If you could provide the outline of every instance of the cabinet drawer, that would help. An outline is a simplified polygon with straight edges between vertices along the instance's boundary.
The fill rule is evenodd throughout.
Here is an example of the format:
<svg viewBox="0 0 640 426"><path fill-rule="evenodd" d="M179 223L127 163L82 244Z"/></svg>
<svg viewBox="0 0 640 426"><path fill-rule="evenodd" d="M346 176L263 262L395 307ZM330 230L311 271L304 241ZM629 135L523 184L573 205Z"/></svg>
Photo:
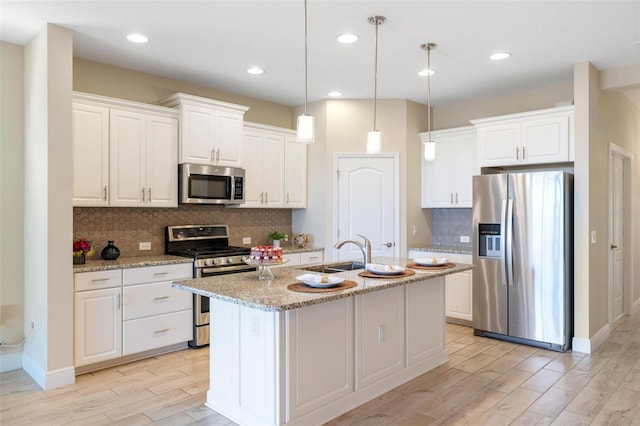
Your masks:
<svg viewBox="0 0 640 426"><path fill-rule="evenodd" d="M114 270L87 272L83 272L75 273L74 277L75 285L75 291L80 291L101 289L108 288L119 287L122 282L122 270L118 269Z"/></svg>
<svg viewBox="0 0 640 426"><path fill-rule="evenodd" d="M153 349L188 341L193 338L193 330L192 315L191 311L183 311L179 312L139 319L125 321L123 325L123 355L127 355Z"/></svg>
<svg viewBox="0 0 640 426"><path fill-rule="evenodd" d="M182 264L175 264L136 268L123 269L123 284L127 285L176 280L194 277L193 276L193 265L190 263L186 263Z"/></svg>
<svg viewBox="0 0 640 426"><path fill-rule="evenodd" d="M318 264L323 262L323 253L319 251L314 251L316 252L304 252L299 255L301 255L301 259L300 264L304 265L313 264Z"/></svg>
<svg viewBox="0 0 640 426"><path fill-rule="evenodd" d="M192 309L193 301L192 294L186 291L180 290L172 287L170 282L163 282L159 283L143 284L124 287L123 291L124 297L123 316L123 320L127 320Z"/></svg>

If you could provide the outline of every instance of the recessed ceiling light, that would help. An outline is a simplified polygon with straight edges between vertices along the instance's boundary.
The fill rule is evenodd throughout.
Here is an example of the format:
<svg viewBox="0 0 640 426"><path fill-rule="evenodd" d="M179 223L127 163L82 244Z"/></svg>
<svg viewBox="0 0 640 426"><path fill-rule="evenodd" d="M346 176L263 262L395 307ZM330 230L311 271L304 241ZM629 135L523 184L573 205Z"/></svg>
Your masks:
<svg viewBox="0 0 640 426"><path fill-rule="evenodd" d="M329 98L330 97L340 97L344 94L342 92L338 91L332 91L328 93Z"/></svg>
<svg viewBox="0 0 640 426"><path fill-rule="evenodd" d="M490 57L491 60L497 61L506 59L510 57L511 55L510 53L506 52L497 52L499 53L492 54Z"/></svg>
<svg viewBox="0 0 640 426"><path fill-rule="evenodd" d="M427 75L431 75L431 76L435 75L435 71L426 69L422 70L418 73L419 76L426 77Z"/></svg>
<svg viewBox="0 0 640 426"><path fill-rule="evenodd" d="M138 33L133 33L128 35L127 34L127 39L132 42L137 43L146 43L149 41L148 37Z"/></svg>
<svg viewBox="0 0 640 426"><path fill-rule="evenodd" d="M248 69L247 68L247 72L250 74L255 75L260 75L264 73L264 71L262 68L256 67L252 67Z"/></svg>
<svg viewBox="0 0 640 426"><path fill-rule="evenodd" d="M355 42L358 40L358 36L354 34L346 33L347 34L342 34L337 37L337 41L344 44L350 44Z"/></svg>

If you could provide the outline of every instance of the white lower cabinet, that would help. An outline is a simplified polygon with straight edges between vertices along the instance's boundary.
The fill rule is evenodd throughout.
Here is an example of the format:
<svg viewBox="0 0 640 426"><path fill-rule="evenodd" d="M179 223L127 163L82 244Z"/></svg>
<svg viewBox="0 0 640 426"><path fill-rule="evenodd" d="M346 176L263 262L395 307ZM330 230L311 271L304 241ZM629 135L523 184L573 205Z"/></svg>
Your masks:
<svg viewBox="0 0 640 426"><path fill-rule="evenodd" d="M239 424L284 425L322 424L446 362L447 356L444 346L444 278L439 277L281 312L265 311L213 298L211 302L211 337L210 382L206 405Z"/></svg>
<svg viewBox="0 0 640 426"><path fill-rule="evenodd" d="M289 253L283 254L283 258L289 261L285 264L279 265L275 265L275 267L279 267L283 266L290 267L303 265L307 265L318 264L323 262L323 251L314 251L310 252L294 253Z"/></svg>
<svg viewBox="0 0 640 426"><path fill-rule="evenodd" d="M445 283L446 294L445 298L446 314L447 319L460 320L465 323L470 323L472 320L472 310L473 302L472 298L473 288L473 271L469 270L445 276ZM472 255L467 255L425 251L417 250L409 250L408 255L409 259L424 258L445 258L454 263L461 263L472 264Z"/></svg>
<svg viewBox="0 0 640 426"><path fill-rule="evenodd" d="M81 273L75 273L75 366L83 366L189 341L193 338L192 295L188 292L173 288L170 283L175 280L192 278L192 265L188 263Z"/></svg>

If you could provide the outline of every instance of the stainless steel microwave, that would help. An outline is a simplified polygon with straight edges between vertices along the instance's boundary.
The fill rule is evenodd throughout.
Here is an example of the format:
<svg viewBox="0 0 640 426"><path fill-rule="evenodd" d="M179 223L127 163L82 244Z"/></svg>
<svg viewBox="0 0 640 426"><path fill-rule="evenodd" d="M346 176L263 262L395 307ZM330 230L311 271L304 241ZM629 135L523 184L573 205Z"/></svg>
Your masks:
<svg viewBox="0 0 640 426"><path fill-rule="evenodd" d="M244 179L245 173L244 169L231 167L224 167L208 165L192 164L179 164L179 202L182 204L240 204L244 203Z"/></svg>

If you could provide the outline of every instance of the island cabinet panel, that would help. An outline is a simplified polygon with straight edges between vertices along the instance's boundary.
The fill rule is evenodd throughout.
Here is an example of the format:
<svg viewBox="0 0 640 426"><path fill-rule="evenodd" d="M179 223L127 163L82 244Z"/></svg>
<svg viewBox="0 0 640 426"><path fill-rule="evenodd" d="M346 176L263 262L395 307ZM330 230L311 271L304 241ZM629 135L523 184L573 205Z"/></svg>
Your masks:
<svg viewBox="0 0 640 426"><path fill-rule="evenodd" d="M404 287L396 287L374 292L355 297L356 311L356 345L355 352L357 368L355 390L363 388L403 369L405 360L404 351L405 322L404 305Z"/></svg>
<svg viewBox="0 0 640 426"><path fill-rule="evenodd" d="M407 356L406 361L407 367L444 357L441 361L446 361L446 354L444 346L444 335L445 331L443 319L445 315L444 308L445 294L443 285L426 285L422 283L413 283L405 286L406 298L407 332L406 350ZM437 278L443 281L444 278Z"/></svg>
<svg viewBox="0 0 640 426"><path fill-rule="evenodd" d="M333 401L337 401L349 395L353 389L353 297L338 300L286 312L285 350L287 351L285 369L289 372L286 417L287 422L316 410Z"/></svg>

